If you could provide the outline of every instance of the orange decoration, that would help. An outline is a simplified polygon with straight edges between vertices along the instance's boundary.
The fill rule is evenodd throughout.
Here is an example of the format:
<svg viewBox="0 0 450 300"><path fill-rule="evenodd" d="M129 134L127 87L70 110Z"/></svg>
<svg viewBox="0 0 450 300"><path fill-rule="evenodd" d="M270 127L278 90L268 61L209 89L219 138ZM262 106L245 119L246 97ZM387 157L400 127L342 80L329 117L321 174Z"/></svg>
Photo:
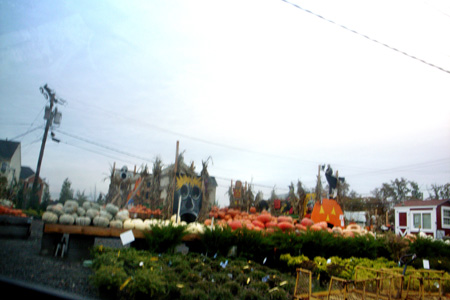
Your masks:
<svg viewBox="0 0 450 300"><path fill-rule="evenodd" d="M325 222L332 225L341 227L341 214L343 217L343 212L340 206L335 200L331 199L323 199L321 204L318 200L315 204L311 216L311 218L314 223Z"/></svg>

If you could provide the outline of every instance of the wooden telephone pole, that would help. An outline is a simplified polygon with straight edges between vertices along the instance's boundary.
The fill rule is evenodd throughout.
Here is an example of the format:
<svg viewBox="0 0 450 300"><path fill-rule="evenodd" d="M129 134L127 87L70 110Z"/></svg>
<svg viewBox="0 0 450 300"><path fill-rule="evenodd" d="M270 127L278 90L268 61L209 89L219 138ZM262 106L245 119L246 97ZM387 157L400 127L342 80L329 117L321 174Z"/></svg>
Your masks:
<svg viewBox="0 0 450 300"><path fill-rule="evenodd" d="M57 103L56 97L54 92L45 84L44 87L39 88L41 92L47 99L50 98L50 107L46 107L46 111L44 117L47 121L46 124L41 146L40 152L36 169L36 172L32 188L32 194L31 199L32 199L31 203L34 204L39 202L38 189L38 182L40 174L40 170L44 152L45 147L48 133L49 129L52 124L57 111L53 111L54 104ZM24 208L26 208L26 199L24 202Z"/></svg>

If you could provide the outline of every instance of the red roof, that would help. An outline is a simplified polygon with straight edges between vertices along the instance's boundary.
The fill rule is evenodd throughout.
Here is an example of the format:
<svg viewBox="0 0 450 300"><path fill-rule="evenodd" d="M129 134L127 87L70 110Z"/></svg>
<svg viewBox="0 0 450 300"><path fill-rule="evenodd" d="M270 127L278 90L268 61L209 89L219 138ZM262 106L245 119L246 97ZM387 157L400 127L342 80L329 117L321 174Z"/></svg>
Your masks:
<svg viewBox="0 0 450 300"><path fill-rule="evenodd" d="M394 206L397 207L407 207L426 206L438 206L447 202L450 202L450 199L446 199L438 200L434 199L436 200L412 200L406 201L403 203L401 203Z"/></svg>

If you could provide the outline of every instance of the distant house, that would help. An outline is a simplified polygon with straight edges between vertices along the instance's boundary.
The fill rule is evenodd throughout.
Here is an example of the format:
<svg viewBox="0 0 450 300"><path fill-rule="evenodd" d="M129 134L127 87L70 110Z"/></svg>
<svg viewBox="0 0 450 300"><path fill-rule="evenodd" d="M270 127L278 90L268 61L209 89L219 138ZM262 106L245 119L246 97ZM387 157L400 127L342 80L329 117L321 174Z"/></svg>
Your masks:
<svg viewBox="0 0 450 300"><path fill-rule="evenodd" d="M8 185L10 185L15 182L19 182L20 175L21 169L21 146L20 142L17 142L5 140L0 140L0 176L6 177Z"/></svg>
<svg viewBox="0 0 450 300"><path fill-rule="evenodd" d="M33 190L32 189L35 178L35 173L30 167L24 166L21 169L20 176L20 180L23 184L24 197L29 197L30 195L29 191ZM42 201L42 198L44 189L47 184L47 183L40 178L38 179L38 183L37 190L38 188L39 205ZM27 198L27 200L31 200L29 199Z"/></svg>
<svg viewBox="0 0 450 300"><path fill-rule="evenodd" d="M395 205L394 209L395 211L395 233L403 235L408 234L416 234L420 232L423 232L436 238L441 238L446 235L450 235L450 199L446 199L444 200L428 200L424 201L420 200L414 200L406 201L403 203Z"/></svg>

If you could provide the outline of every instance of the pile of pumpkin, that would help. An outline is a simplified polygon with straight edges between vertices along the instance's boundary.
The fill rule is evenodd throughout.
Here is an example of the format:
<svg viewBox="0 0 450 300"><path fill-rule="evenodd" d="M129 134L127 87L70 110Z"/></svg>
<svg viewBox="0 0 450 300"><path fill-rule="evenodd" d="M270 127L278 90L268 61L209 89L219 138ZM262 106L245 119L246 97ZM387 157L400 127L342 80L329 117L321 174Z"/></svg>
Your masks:
<svg viewBox="0 0 450 300"><path fill-rule="evenodd" d="M161 217L162 213L163 212L159 209L152 210L149 208L140 204L138 204L138 205L130 207L128 210L132 218L149 219L153 217L157 218Z"/></svg>
<svg viewBox="0 0 450 300"><path fill-rule="evenodd" d="M27 215L20 209L16 209L10 206L8 206L0 205L0 215L4 215L18 217L27 217Z"/></svg>
<svg viewBox="0 0 450 300"><path fill-rule="evenodd" d="M92 225L102 227L113 227L122 228L123 221L129 218L129 212L126 210L121 210L116 206L112 204L108 204L104 207L89 201L85 201L82 206L79 206L78 202L74 200L67 200L64 205L59 203L57 204L47 206L46 210L42 216L43 223L50 223L54 224L58 223L64 225L73 225L88 226Z"/></svg>
<svg viewBox="0 0 450 300"><path fill-rule="evenodd" d="M209 218L204 221L205 226L210 226L212 224L224 227L228 226L233 230L241 228L246 228L250 230L272 232L279 229L284 232L289 232L296 231L303 232L308 230L315 231L327 231L331 233L342 235L346 237L352 237L358 234L373 234L355 224L347 226L344 230L340 227L336 226L332 228L328 228L328 223L324 221L315 223L309 218L304 217L301 221L293 219L291 216L282 215L277 217L265 210L258 214L255 207L250 208L249 213L239 211L241 210L230 208L223 208L213 207L209 213Z"/></svg>
<svg viewBox="0 0 450 300"><path fill-rule="evenodd" d="M152 226L162 227L171 225L176 226L180 225L185 226L188 233L198 234L204 232L204 225L196 222L189 223L177 221L175 214L170 220L163 220L154 218L150 219L139 218L138 216L143 216L142 213L148 214L148 211L143 211L142 207L126 209L119 209L116 205L108 204L105 206L101 206L96 203L88 201L84 202L82 206L79 206L77 201L73 200L68 200L63 204L49 205L43 214L42 219L44 223L68 225L90 226L107 227L123 229L151 230ZM155 216L160 216L162 211L156 210L150 215Z"/></svg>

